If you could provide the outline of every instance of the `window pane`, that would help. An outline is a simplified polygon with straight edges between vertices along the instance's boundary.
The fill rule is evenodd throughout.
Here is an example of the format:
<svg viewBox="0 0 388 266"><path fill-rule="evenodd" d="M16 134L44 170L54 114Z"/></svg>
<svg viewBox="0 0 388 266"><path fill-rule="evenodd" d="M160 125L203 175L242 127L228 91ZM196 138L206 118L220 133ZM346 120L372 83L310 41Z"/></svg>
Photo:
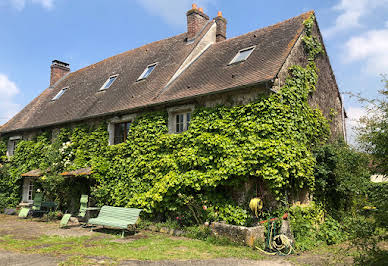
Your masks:
<svg viewBox="0 0 388 266"><path fill-rule="evenodd" d="M30 181L28 188L28 200L32 200L33 189L34 185L33 186L33 181Z"/></svg>
<svg viewBox="0 0 388 266"><path fill-rule="evenodd" d="M131 125L131 122L127 122L126 125L126 132L127 134Z"/></svg>
<svg viewBox="0 0 388 266"><path fill-rule="evenodd" d="M126 141L128 134L129 129L131 124L131 122L122 122L124 123L119 123L115 124L114 133L114 144L118 144Z"/></svg>
<svg viewBox="0 0 388 266"><path fill-rule="evenodd" d="M64 93L67 89L68 88L64 88L60 91L59 91L57 95L53 98L52 97L52 101L54 101L60 98Z"/></svg>
<svg viewBox="0 0 388 266"><path fill-rule="evenodd" d="M116 79L118 77L110 77L108 81L104 87L104 89L106 89L110 87Z"/></svg>
<svg viewBox="0 0 388 266"><path fill-rule="evenodd" d="M144 75L143 78L147 78L151 73L155 67L155 65L148 67L147 70Z"/></svg>
<svg viewBox="0 0 388 266"><path fill-rule="evenodd" d="M240 50L234 59L233 59L231 63L236 63L241 61L245 61L250 55L252 52L254 48L252 48L245 50L241 51Z"/></svg>
<svg viewBox="0 0 388 266"><path fill-rule="evenodd" d="M176 132L178 133L183 132L184 122L184 115L182 114L177 114L176 117Z"/></svg>
<svg viewBox="0 0 388 266"><path fill-rule="evenodd" d="M118 144L123 142L124 136L124 132L122 123L117 123L119 124L115 124L114 135L114 144Z"/></svg>
<svg viewBox="0 0 388 266"><path fill-rule="evenodd" d="M139 80L146 79L151 73L155 68L156 66L156 64L152 64L154 65L147 66L147 67L143 73L142 73L138 79Z"/></svg>

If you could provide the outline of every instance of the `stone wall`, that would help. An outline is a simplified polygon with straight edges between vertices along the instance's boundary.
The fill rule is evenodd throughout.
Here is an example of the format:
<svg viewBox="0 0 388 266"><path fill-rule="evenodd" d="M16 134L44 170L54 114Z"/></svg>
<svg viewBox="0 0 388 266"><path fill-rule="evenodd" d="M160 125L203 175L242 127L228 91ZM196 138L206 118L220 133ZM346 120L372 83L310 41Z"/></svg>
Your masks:
<svg viewBox="0 0 388 266"><path fill-rule="evenodd" d="M344 121L341 97L337 85L330 63L327 53L317 58L316 63L318 70L318 79L316 87L316 91L311 94L309 100L310 105L314 108L319 108L323 114L330 122L330 127L332 134L331 138L333 140L339 137L344 137L345 133L344 125ZM302 38L304 34L303 32L296 42L290 54L278 74L278 76L274 83L274 90L278 91L284 84L285 80L288 75L288 69L293 65L300 65L304 67L307 65L307 54L304 48ZM316 23L312 30L313 35L317 37L323 45L323 41L317 25Z"/></svg>
<svg viewBox="0 0 388 266"><path fill-rule="evenodd" d="M264 226L247 227L241 226L230 225L224 223L214 222L210 225L211 227L211 231L213 235L225 237L229 239L234 242L247 245L253 247L256 241L265 242L265 234L266 230Z"/></svg>

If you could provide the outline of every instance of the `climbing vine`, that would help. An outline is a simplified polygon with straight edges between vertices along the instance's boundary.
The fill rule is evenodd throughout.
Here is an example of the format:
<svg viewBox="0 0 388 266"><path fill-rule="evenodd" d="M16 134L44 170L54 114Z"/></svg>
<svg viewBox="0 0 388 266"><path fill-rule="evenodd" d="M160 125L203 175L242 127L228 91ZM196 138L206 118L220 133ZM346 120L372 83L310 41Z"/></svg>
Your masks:
<svg viewBox="0 0 388 266"><path fill-rule="evenodd" d="M53 197L63 186L63 179L57 174L65 170L71 170L91 166L97 183L92 189L92 193L99 203L119 206L138 207L154 216L186 212L187 199L207 202L212 217L222 216L226 207L231 210L233 205L237 208L234 212L240 218L230 219L230 223L245 224L247 205L239 208L231 198L231 188L250 180L264 182L277 200L282 199L287 192L296 191L302 188L312 189L314 185L314 170L315 160L310 148L325 142L329 134L329 126L319 109L311 109L307 101L310 93L314 91L318 76L314 60L323 50L319 42L312 34L313 16L304 22L306 35L302 38L310 61L306 67L292 66L289 70L289 75L279 93L272 94L245 105L231 107L199 108L195 110L189 130L180 134L168 134L168 116L166 112L156 112L143 114L132 123L126 142L118 145L108 146L108 135L105 123L95 127L80 126L73 129L62 129L51 143L48 136L44 135L33 141L22 141L18 146L14 155L10 161L10 175L16 180L20 179L20 174L36 168L49 169L41 182L49 184L45 189L53 191Z"/></svg>

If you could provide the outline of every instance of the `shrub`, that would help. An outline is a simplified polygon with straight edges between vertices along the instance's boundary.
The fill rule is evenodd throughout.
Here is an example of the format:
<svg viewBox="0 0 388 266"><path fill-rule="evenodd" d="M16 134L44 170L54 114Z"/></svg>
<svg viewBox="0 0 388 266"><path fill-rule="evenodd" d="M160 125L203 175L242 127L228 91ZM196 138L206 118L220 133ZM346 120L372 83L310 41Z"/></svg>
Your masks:
<svg viewBox="0 0 388 266"><path fill-rule="evenodd" d="M369 183L370 173L368 169L368 164L369 160L368 156L351 148L342 142L332 144L328 144L317 147L314 151L317 163L315 169L315 184L314 195L315 201L322 203L326 209L334 214L338 211L347 211L353 207L365 194Z"/></svg>

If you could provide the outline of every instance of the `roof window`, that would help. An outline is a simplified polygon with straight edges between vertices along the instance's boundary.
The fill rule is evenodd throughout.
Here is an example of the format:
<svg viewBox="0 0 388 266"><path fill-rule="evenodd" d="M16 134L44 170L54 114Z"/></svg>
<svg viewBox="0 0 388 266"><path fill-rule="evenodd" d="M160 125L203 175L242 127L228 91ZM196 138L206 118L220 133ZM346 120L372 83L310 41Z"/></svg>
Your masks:
<svg viewBox="0 0 388 266"><path fill-rule="evenodd" d="M255 48L255 46L251 47L250 47L240 50L237 54L232 60L229 64L229 65L237 63L244 61L248 58Z"/></svg>
<svg viewBox="0 0 388 266"><path fill-rule="evenodd" d="M110 76L103 85L100 89L100 91L108 89L113 83L116 79L117 79L118 75L113 75L115 76Z"/></svg>
<svg viewBox="0 0 388 266"><path fill-rule="evenodd" d="M55 101L59 99L65 92L68 88L68 87L61 89L56 95L56 96L52 98L52 101Z"/></svg>
<svg viewBox="0 0 388 266"><path fill-rule="evenodd" d="M155 64L148 65L146 69L143 72L138 79L138 81L141 80L146 79L151 73L155 68L157 64L158 63L153 63Z"/></svg>

